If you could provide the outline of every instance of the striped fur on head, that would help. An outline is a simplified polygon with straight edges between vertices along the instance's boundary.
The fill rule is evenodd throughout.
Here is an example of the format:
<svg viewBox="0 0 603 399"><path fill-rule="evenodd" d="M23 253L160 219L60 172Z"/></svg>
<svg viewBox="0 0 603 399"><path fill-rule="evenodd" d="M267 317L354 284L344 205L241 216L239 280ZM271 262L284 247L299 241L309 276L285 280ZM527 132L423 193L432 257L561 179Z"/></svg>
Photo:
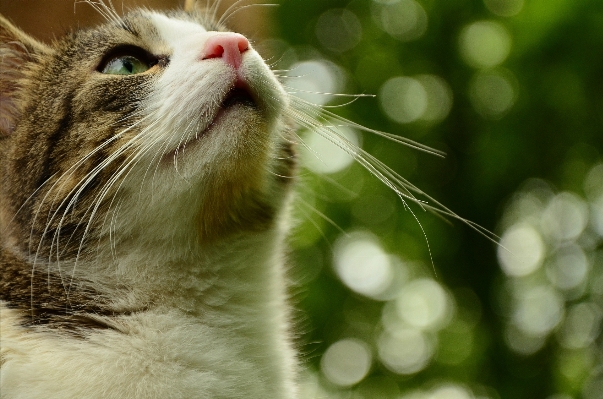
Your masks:
<svg viewBox="0 0 603 399"><path fill-rule="evenodd" d="M173 12L167 15L138 10L123 17L112 16L106 24L95 28L72 31L49 46L35 41L0 16L2 111L2 134L0 138L0 225L2 233L0 251L4 251L1 298L11 306L26 310L36 324L59 319L47 315L63 312L60 325L66 325L64 316L80 316L95 301L106 309L91 308L90 313L107 315L128 310L110 306L116 283L128 288L134 275L125 274L122 281L113 277L119 255L127 258L128 250L165 245L173 240L186 246L208 246L240 234L271 230L288 194L295 168L292 133L282 115L286 100L283 90L256 53L249 63L249 94L256 104L236 103L215 123L218 107L231 89L227 70L210 61L203 77L186 64L189 49L180 49L165 34L172 26L197 40L190 46L201 46L205 36L224 31L207 13L194 9L189 12ZM114 76L101 73L99 67L111 54L141 49L158 58L149 71L129 76Z"/></svg>

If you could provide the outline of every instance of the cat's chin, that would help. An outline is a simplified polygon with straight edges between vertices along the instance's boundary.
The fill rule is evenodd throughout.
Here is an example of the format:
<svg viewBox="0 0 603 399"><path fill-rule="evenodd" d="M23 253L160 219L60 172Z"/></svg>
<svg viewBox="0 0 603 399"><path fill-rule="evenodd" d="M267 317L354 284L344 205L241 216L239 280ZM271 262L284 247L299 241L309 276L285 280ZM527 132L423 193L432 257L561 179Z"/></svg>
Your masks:
<svg viewBox="0 0 603 399"><path fill-rule="evenodd" d="M194 156L199 153L201 146L208 144L207 141L223 141L225 146L223 148L226 153L229 147L228 143L232 142L234 137L240 135L242 136L249 135L249 131L254 129L254 124L242 124L241 121L248 120L251 116L254 121L263 120L264 118L261 112L253 99L248 93L242 92L237 89L231 95L227 96L225 100L216 113L212 121L204 130L199 132L176 148L165 153L162 158L162 163L167 163L172 164L175 158L178 162L185 161L190 156ZM239 148L236 152L240 152Z"/></svg>
<svg viewBox="0 0 603 399"><path fill-rule="evenodd" d="M259 115L262 114L262 109L258 104L254 96L245 83L241 82L237 82L226 94L220 105L215 112L215 115L209 124L201 131L197 132L194 136L179 144L177 148L167 151L162 158L162 162L170 162L176 157L180 158L185 152L191 152L198 142L202 141L204 137L215 131L222 131L223 134L225 129L240 129L237 123L232 123L237 119L230 119L231 116L235 118L244 118L248 112Z"/></svg>

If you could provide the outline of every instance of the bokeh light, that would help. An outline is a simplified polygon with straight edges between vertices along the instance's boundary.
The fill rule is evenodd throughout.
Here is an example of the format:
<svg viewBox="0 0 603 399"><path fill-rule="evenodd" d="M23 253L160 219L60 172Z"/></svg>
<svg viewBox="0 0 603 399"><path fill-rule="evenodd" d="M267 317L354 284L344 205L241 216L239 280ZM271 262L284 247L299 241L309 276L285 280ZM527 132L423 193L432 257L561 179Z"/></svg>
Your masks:
<svg viewBox="0 0 603 399"><path fill-rule="evenodd" d="M469 90L470 99L475 110L485 118L490 119L500 119L509 111L516 101L518 94L518 86L515 78L509 71L502 69L496 69L477 73L470 83Z"/></svg>
<svg viewBox="0 0 603 399"><path fill-rule="evenodd" d="M603 195L603 163L600 163L591 168L586 177L584 181L584 188L587 198L591 200L595 200Z"/></svg>
<svg viewBox="0 0 603 399"><path fill-rule="evenodd" d="M533 286L517 291L515 310L512 318L515 325L522 331L528 335L537 337L549 334L559 323L563 318L564 304L563 297L550 286Z"/></svg>
<svg viewBox="0 0 603 399"><path fill-rule="evenodd" d="M433 354L433 346L426 334L419 330L411 328L406 329L384 330L377 340L378 352L381 362L390 370L395 373L403 375L413 374L418 372L426 367Z"/></svg>
<svg viewBox="0 0 603 399"><path fill-rule="evenodd" d="M318 19L316 26L316 35L322 45L329 50L336 52L343 52L352 49L358 44L362 36L362 27L360 22L354 13L346 9L331 9L322 14Z"/></svg>
<svg viewBox="0 0 603 399"><path fill-rule="evenodd" d="M601 237L603 237L603 194L600 197L591 202L590 206L590 210L591 220L590 222L595 233L596 233Z"/></svg>
<svg viewBox="0 0 603 399"><path fill-rule="evenodd" d="M461 384L448 382L444 383L440 382L433 387L427 390L416 390L408 392L398 399L488 399L490 396L482 395L476 396L470 388Z"/></svg>
<svg viewBox="0 0 603 399"><path fill-rule="evenodd" d="M559 248L547 263L546 268L546 274L552 284L558 288L564 290L572 289L585 282L589 269L589 262L584 252L581 247L575 244L571 244Z"/></svg>
<svg viewBox="0 0 603 399"><path fill-rule="evenodd" d="M304 144L301 149L303 162L304 166L316 173L322 173L327 174L339 172L350 166L354 161L354 157L344 149L351 145L355 147L360 147L361 145L358 133L354 129L346 127L333 128L340 137L330 134L331 139L326 138L317 132L305 132L300 135ZM346 145L342 138L348 142Z"/></svg>
<svg viewBox="0 0 603 399"><path fill-rule="evenodd" d="M445 119L448 115L452 107L453 101L453 93L448 83L441 77L434 75L419 75L414 78L423 86L427 99L426 107L420 117L423 120L433 122L438 122Z"/></svg>
<svg viewBox="0 0 603 399"><path fill-rule="evenodd" d="M285 84L288 91L294 93L294 95L313 104L319 105L323 105L332 100L334 94L340 92L344 84L344 75L340 68L332 62L325 60L313 60L299 62L292 65L289 72L290 77L285 80Z"/></svg>
<svg viewBox="0 0 603 399"><path fill-rule="evenodd" d="M423 36L427 29L428 25L428 16L424 8L416 0L374 0L375 4L373 10L374 18L377 22L388 34L397 39L404 42L415 40Z"/></svg>
<svg viewBox="0 0 603 399"><path fill-rule="evenodd" d="M498 255L501 266L504 272L510 276L524 276L533 272L539 268L543 261L545 253L545 247L538 231L528 223L514 225L506 231L502 237L498 251Z"/></svg>
<svg viewBox="0 0 603 399"><path fill-rule="evenodd" d="M370 297L374 297L378 296L386 290L393 280L393 272L390 257L381 247L375 237L364 233L357 232L341 238L336 244L334 250L334 265L337 273L346 286L356 292Z"/></svg>
<svg viewBox="0 0 603 399"><path fill-rule="evenodd" d="M450 302L446 293L442 287L436 281L429 279L417 279L407 284L400 294L396 302L397 308L400 318L411 326L421 329L431 329L441 327L445 324L451 314Z"/></svg>
<svg viewBox="0 0 603 399"><path fill-rule="evenodd" d="M341 386L351 386L361 381L368 373L371 367L372 357L369 347L362 341L355 339L345 339L332 344L325 352L321 360L321 369L326 378L332 383Z"/></svg>
<svg viewBox="0 0 603 399"><path fill-rule="evenodd" d="M556 192L551 185L541 180L530 180L513 197L506 209L502 219L504 230L501 243L509 245L508 251L498 248L500 266L507 278L502 288L501 304L507 317L504 335L505 341L511 350L526 357L551 346L558 360L555 367L558 373L567 381L571 381L583 398L600 398L600 375L598 371L603 364L599 350L603 315L603 257L601 251L603 239L597 232L596 214L603 184L600 179L603 170L599 162L585 172L583 185L585 196L570 191ZM514 263L525 252L524 263ZM564 397L562 393L550 397Z"/></svg>
<svg viewBox="0 0 603 399"><path fill-rule="evenodd" d="M436 75L421 75L414 77L402 76L391 78L382 85L379 95L380 104L384 112L389 118L398 123L405 124L420 120L431 122L439 122L447 117L452 107L452 91L446 81Z"/></svg>
<svg viewBox="0 0 603 399"><path fill-rule="evenodd" d="M422 84L416 79L408 77L395 77L385 82L382 87L379 94L380 103L386 115L391 119L399 123L409 123L417 120L426 112L428 101L427 92Z"/></svg>
<svg viewBox="0 0 603 399"><path fill-rule="evenodd" d="M523 9L524 4L524 0L484 0L484 3L488 10L495 14L499 16L508 17L516 15Z"/></svg>
<svg viewBox="0 0 603 399"><path fill-rule="evenodd" d="M512 44L511 36L505 26L500 23L493 21L477 21L467 26L462 30L459 38L461 55L467 64L476 68L491 68L500 65L508 56L511 50Z"/></svg>
<svg viewBox="0 0 603 399"><path fill-rule="evenodd" d="M583 200L571 193L561 193L555 196L544 211L542 222L543 232L554 239L559 241L576 240L585 228L588 220L588 210L586 205Z"/></svg>
<svg viewBox="0 0 603 399"><path fill-rule="evenodd" d="M456 385L447 385L449 384L433 389L429 396L429 399L473 399L474 397L470 391L464 387Z"/></svg>
<svg viewBox="0 0 603 399"><path fill-rule="evenodd" d="M576 349L585 348L593 344L599 333L603 316L603 310L597 305L590 302L584 302L571 306L568 311L562 327L559 331L558 338L562 346L569 349Z"/></svg>

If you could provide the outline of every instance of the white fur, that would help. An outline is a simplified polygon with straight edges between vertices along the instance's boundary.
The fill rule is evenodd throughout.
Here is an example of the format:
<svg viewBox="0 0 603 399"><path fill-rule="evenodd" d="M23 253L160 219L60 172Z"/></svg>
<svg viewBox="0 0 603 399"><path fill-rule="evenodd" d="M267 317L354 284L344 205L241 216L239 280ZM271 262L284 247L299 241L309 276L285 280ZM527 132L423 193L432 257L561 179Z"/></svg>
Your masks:
<svg viewBox="0 0 603 399"><path fill-rule="evenodd" d="M195 232L194 218L205 198L204 189L214 179L234 178L239 171L231 153L254 160L258 149L243 140L266 140L271 153L282 128L281 111L287 106L284 92L256 52L251 49L244 54L242 71L266 116L265 137L251 128L248 133L254 137L241 137L247 115L227 113L210 126L217 113L218 98L230 88L234 79L232 70L218 60L200 61L198 56L204 42L213 34L195 24L149 13L149 17L155 25L171 58L169 67L157 80L154 94L145 106L150 127L134 139L144 149L119 188L125 194L104 227L106 240L92 259L61 263L60 269L67 282L73 270L76 277L85 278L93 288L111 296L113 309L135 313L104 321L113 325L113 329L91 331L82 339L39 327L34 330L22 328L16 312L0 305L1 367L0 393L3 399L137 398L272 399L292 399L296 397L296 362L289 336L283 265L283 238L286 234L286 199L280 199L279 222L266 231L242 233L207 244L200 242ZM268 153L261 180L270 193L270 161L276 154ZM195 134L207 129L207 134L195 144ZM183 152L178 147L189 141ZM58 270L59 265L43 265ZM158 156L166 159L157 165ZM128 287L126 295L120 287Z"/></svg>

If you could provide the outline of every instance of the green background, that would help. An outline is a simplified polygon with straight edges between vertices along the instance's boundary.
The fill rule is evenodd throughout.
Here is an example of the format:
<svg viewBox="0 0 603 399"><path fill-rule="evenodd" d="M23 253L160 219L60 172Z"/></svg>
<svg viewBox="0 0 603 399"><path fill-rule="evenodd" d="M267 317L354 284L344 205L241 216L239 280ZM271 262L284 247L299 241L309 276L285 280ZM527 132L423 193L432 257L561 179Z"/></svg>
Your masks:
<svg viewBox="0 0 603 399"><path fill-rule="evenodd" d="M365 126L404 136L447 152L445 160L384 142L381 138L364 133L362 147L458 214L498 234L503 234L499 222L510 199L529 177L547 180L555 191L571 191L583 197L583 181L590 168L600 161L603 141L603 2L596 0L527 0L518 14L508 17L494 15L480 0L419 1L428 16L428 30L417 40L403 42L384 32L372 16L373 1L283 1L276 11L276 35L303 54L310 45L323 57L343 67L348 73L347 93L377 93L388 78L432 73L445 79L452 89L454 101L448 117L436 125L417 122L402 125L386 118L377 99L363 98L335 112ZM413 208L427 234L436 270L431 270L427 245L418 224L391 191L357 165L332 177L341 184L351 186L359 179L365 179L358 196L349 201L327 181L305 175L301 186L324 194L313 204L343 230L368 230L377 235L386 251L426 265L427 276L446 286L455 297L459 314L478 312L470 357L457 364L439 360L447 346L463 345L453 329L439 331L439 353L422 372L400 377L375 360L369 376L385 376L364 393L362 386L343 391L355 397L394 397L416 389L426 391L440 380L460 382L473 389L475 395L519 399L534 399L564 393L574 398L591 396L594 382L586 383L601 366L601 338L585 349L596 355L585 363L577 352L564 349L552 334L541 349L529 355L515 353L505 342L504 331L509 322L497 293L506 280L498 264L496 246L460 222L446 223L437 217ZM306 332L301 338L309 366L319 369L322 353L330 344L342 338L371 336L355 324L377 326L383 304L352 292L341 283L332 269L333 243L341 233L338 228L314 215L317 226L303 222L294 235L294 273L313 275L293 289L294 302L302 311L301 324ZM464 62L459 50L459 36L465 26L479 20L497 21L507 29L512 39L511 53L501 66L515 76L518 96L512 108L501 118L484 118L472 105L468 88L478 70ZM316 23L323 13L334 8L351 10L362 24L362 37L355 47L345 51L331 51L323 46L316 33ZM397 204L393 217L370 226L353 217L350 203L379 195ZM601 273L600 240L589 253L592 274ZM601 296L588 291L569 302L592 301L601 306ZM364 200L364 206L378 212L380 204ZM310 235L314 246L304 244ZM393 381L399 388L390 389Z"/></svg>

